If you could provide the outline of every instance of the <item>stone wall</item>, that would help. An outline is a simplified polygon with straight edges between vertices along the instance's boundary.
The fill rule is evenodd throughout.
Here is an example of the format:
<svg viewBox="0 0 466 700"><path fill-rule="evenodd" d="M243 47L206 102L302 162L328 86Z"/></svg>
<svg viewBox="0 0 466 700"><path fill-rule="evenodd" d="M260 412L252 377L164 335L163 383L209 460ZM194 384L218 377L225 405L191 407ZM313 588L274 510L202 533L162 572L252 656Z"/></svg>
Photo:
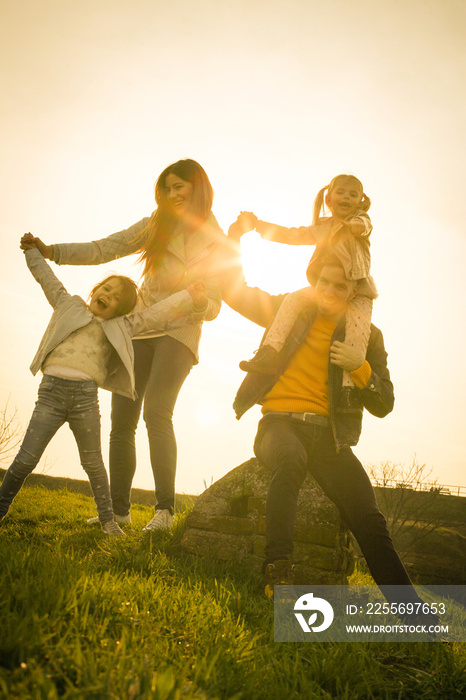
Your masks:
<svg viewBox="0 0 466 700"><path fill-rule="evenodd" d="M265 502L271 473L254 458L227 473L199 496L193 509L187 518L187 527L181 544L189 551L201 555L214 556L223 560L236 560L260 575L265 543ZM294 538L295 584L345 584L354 566L349 532L340 519L337 509L309 474L300 492Z"/></svg>

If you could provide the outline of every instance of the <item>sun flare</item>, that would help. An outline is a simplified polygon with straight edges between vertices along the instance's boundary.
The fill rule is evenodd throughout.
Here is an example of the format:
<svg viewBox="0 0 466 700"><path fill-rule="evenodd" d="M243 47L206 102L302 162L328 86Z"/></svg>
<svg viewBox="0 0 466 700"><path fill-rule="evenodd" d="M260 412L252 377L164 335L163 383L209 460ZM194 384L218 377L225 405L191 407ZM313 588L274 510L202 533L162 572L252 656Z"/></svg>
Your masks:
<svg viewBox="0 0 466 700"><path fill-rule="evenodd" d="M314 246L291 246L262 240L258 233L249 233L244 236L241 244L243 265L246 279L249 285L259 287L273 294L278 294L292 291L304 287L308 284L306 277L306 268L314 250Z"/></svg>

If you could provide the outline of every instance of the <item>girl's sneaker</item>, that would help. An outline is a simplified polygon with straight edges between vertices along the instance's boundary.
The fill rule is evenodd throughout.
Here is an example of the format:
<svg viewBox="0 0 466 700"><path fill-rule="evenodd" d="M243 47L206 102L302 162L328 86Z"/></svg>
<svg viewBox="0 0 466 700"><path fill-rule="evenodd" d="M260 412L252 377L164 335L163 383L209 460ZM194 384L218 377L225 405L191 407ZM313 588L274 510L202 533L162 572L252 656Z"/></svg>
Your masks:
<svg viewBox="0 0 466 700"><path fill-rule="evenodd" d="M101 527L104 533L111 537L122 537L126 536L123 531L116 522L112 519L113 520L106 521L101 523Z"/></svg>

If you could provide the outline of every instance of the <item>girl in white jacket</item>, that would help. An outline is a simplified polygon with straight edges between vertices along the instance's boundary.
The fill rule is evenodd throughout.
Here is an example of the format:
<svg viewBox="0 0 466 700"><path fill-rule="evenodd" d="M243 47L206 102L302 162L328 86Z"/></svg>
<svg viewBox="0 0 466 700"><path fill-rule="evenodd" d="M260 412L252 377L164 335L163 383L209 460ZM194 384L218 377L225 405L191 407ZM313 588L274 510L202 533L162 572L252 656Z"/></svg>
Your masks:
<svg viewBox="0 0 466 700"><path fill-rule="evenodd" d="M0 520L4 517L27 476L34 470L50 440L64 423L68 422L77 442L81 463L88 476L96 504L102 530L111 537L125 535L114 519L107 474L102 459L100 433L100 416L97 390L99 386L135 398L134 381L132 336L144 331L178 326L180 318L196 320L195 302L202 306L204 302L204 292L202 282L172 297L169 304L162 302L130 316L126 316L134 307L138 298L137 285L132 279L119 275L110 275L92 289L88 305L80 296L71 296L54 274L40 253L31 234L26 234L22 240L28 266L35 279L40 283L46 296L54 311L31 367L34 375L40 368L43 373L36 405L19 452L7 472L0 487Z"/></svg>

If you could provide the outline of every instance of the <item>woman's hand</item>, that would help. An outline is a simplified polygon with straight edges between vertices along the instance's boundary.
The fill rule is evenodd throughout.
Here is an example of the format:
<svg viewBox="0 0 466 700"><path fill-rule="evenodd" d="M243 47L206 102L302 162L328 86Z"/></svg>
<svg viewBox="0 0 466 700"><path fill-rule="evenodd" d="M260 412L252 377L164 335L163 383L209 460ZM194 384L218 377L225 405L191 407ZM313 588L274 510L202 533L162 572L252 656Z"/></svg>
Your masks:
<svg viewBox="0 0 466 700"><path fill-rule="evenodd" d="M242 211L235 222L231 225L228 232L228 236L233 239L238 240L246 233L252 230L254 230L257 224L258 220L255 214L251 212L244 212Z"/></svg>
<svg viewBox="0 0 466 700"><path fill-rule="evenodd" d="M20 244L20 248L24 251L33 248L37 248L44 258L52 260L53 252L53 246L44 244L40 238L34 237L30 232L25 234L21 237Z"/></svg>
<svg viewBox="0 0 466 700"><path fill-rule="evenodd" d="M191 296L193 300L193 307L195 311L203 310L207 306L208 300L206 293L206 283L202 280L198 280L193 283L187 286L187 290Z"/></svg>

